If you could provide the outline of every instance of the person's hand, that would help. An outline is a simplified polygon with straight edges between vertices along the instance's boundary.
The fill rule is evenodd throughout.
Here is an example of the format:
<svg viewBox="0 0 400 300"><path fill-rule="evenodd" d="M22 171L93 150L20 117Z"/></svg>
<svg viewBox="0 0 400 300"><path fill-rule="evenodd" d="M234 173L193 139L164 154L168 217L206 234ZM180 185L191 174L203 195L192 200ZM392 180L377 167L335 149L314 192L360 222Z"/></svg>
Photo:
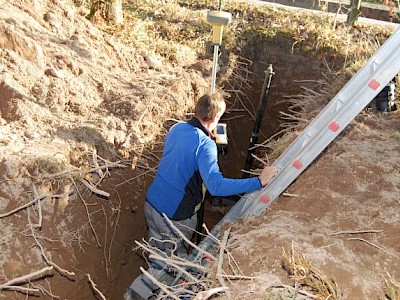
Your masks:
<svg viewBox="0 0 400 300"><path fill-rule="evenodd" d="M278 168L275 166L266 166L262 171L258 178L259 178L260 181L263 187L266 186L271 179L278 174Z"/></svg>

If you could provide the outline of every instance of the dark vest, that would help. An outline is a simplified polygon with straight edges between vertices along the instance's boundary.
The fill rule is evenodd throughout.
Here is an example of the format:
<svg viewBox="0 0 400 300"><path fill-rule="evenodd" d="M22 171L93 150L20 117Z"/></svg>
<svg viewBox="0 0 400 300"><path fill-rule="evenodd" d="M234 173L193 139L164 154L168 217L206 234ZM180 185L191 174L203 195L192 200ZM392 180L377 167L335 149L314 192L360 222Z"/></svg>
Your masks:
<svg viewBox="0 0 400 300"><path fill-rule="evenodd" d="M196 211L199 206L203 200L203 192L202 188L203 184L203 181L200 175L199 171L196 171L190 179L185 188L185 193L182 200L175 213L172 219L176 221L183 220L191 217ZM201 130L208 136L212 139L215 137L202 125L198 119L194 117L190 120L187 123Z"/></svg>

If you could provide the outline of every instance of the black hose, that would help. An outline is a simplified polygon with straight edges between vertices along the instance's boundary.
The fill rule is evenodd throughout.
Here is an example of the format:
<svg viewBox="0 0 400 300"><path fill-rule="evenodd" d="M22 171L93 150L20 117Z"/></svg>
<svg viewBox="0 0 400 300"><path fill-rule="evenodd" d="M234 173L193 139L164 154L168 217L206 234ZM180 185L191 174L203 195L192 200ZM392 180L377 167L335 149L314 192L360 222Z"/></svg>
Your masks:
<svg viewBox="0 0 400 300"><path fill-rule="evenodd" d="M255 151L254 147L258 140L261 123L265 112L267 101L270 85L271 85L272 77L275 73L273 71L272 65L270 65L265 73L265 77L263 87L263 91L260 100L259 108L254 127L250 140L250 144L248 150L245 167L244 170L248 172L251 168L253 160L253 155ZM249 173L247 172L243 172L243 178L249 178Z"/></svg>
<svg viewBox="0 0 400 300"><path fill-rule="evenodd" d="M204 220L204 212L205 200L203 200L199 209L197 212L197 220L196 237L196 242L197 246L201 241L202 239L202 235L203 227L202 227Z"/></svg>

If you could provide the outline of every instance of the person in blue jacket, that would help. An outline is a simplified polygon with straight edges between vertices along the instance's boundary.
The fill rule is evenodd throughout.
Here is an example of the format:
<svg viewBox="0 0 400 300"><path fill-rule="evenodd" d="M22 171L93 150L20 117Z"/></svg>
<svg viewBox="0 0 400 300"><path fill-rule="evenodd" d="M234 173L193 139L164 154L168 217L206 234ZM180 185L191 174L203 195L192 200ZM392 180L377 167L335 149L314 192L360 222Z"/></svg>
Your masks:
<svg viewBox="0 0 400 300"><path fill-rule="evenodd" d="M197 212L204 198L204 186L212 196L230 196L254 191L263 187L277 174L277 168L273 166L266 166L258 177L239 179L225 178L220 171L218 164L218 153L216 144L213 139L212 133L226 109L225 101L220 93L204 94L196 103L194 117L186 122L180 122L172 126L165 139L164 150L158 168L157 173L147 192L144 210L148 229L147 242L153 247L160 249L168 255L186 256L188 246L168 223L163 214L167 216L170 220L187 238L191 239L197 224ZM146 276L142 273L130 286L127 299L148 299L158 287ZM164 273L166 265L159 260L148 259L149 267L148 272L157 279L160 274Z"/></svg>

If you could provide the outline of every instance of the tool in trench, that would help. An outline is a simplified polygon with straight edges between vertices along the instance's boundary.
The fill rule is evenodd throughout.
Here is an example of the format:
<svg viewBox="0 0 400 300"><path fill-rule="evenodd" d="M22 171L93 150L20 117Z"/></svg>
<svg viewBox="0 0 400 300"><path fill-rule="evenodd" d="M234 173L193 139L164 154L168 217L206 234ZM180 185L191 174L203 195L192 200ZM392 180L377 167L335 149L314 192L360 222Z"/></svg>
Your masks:
<svg viewBox="0 0 400 300"><path fill-rule="evenodd" d="M211 24L213 28L212 42L214 49L212 71L211 88L210 92L213 93L215 92L216 80L217 67L219 48L222 43L222 37L224 26L228 25L231 21L231 13L219 10L217 11L212 11L208 12L207 17L207 21Z"/></svg>
<svg viewBox="0 0 400 300"><path fill-rule="evenodd" d="M229 12L221 11L219 6L219 10L213 11L208 12L207 17L207 21L211 24L213 28L212 41L214 48L212 71L211 86L210 93L215 93L217 67L219 48L222 43L223 28L231 22L231 15ZM202 236L201 234L203 230L202 226L204 218L204 208L205 188L203 183L203 200L199 209L197 213L198 215L198 222L196 230L197 231L196 242L200 243ZM222 152L226 152L227 142L226 128L226 124L220 122L217 126L217 130L222 128L223 132L216 132L220 137L220 142L217 138L218 149L221 149Z"/></svg>
<svg viewBox="0 0 400 300"><path fill-rule="evenodd" d="M275 74L273 70L272 64L270 64L268 68L265 72L265 77L259 107L252 134L250 138L250 142L247 154L245 166L243 171L250 171L252 165L253 159L253 155L255 151L255 146L258 141L261 124L265 113L267 101L269 93L269 89L271 84L273 75ZM249 178L249 173L247 172L243 172L243 178Z"/></svg>
<svg viewBox="0 0 400 300"><path fill-rule="evenodd" d="M231 13L223 11L221 11L221 0L219 3L219 10L215 11L209 11L207 15L207 21L213 26L212 42L214 49L212 68L211 88L210 91L211 94L215 92L216 86L216 77L218 62L219 47L221 46L222 42L222 37L224 26L228 25L231 21ZM219 153L221 154L225 154L227 149L228 140L227 136L226 123L218 123L214 132Z"/></svg>

